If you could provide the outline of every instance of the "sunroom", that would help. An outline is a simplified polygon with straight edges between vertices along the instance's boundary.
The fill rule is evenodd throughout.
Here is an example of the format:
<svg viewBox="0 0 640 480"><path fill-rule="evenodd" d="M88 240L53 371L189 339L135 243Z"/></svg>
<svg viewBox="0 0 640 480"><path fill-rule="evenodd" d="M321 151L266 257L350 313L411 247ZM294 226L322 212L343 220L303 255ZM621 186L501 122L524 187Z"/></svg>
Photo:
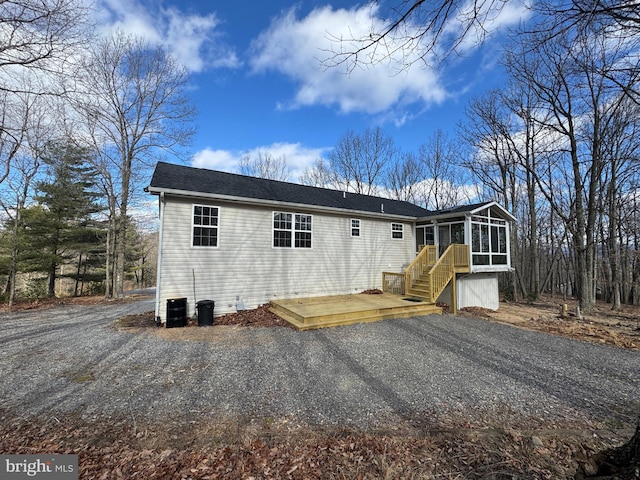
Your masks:
<svg viewBox="0 0 640 480"><path fill-rule="evenodd" d="M418 219L416 223L416 252L420 251L424 245L436 245L439 256L452 244L462 244L470 246L470 267L471 273L479 272L499 272L511 270L510 251L510 222L515 221L515 217L496 202L490 202L437 211L432 214Z"/></svg>

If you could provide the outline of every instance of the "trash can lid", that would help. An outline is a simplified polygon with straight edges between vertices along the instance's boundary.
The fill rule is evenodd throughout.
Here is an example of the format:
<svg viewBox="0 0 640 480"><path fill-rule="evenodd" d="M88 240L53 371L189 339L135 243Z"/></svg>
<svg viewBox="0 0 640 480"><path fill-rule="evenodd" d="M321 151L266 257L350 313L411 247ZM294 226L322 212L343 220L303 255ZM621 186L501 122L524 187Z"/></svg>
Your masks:
<svg viewBox="0 0 640 480"><path fill-rule="evenodd" d="M197 305L203 305L214 304L216 303L212 300L201 300L196 302Z"/></svg>

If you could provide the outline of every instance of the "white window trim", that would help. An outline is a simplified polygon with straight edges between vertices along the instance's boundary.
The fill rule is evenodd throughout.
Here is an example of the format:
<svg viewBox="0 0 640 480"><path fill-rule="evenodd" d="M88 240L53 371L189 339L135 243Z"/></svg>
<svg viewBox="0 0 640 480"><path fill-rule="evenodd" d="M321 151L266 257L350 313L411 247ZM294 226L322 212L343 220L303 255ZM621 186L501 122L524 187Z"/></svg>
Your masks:
<svg viewBox="0 0 640 480"><path fill-rule="evenodd" d="M220 240L221 242L220 234L221 212L221 208L215 205L197 204L192 204L191 215L191 233L190 244L191 248L198 249L207 249L220 248ZM195 208L198 207L216 208L218 213L217 216L218 224L215 226L208 226L196 225L194 221L195 217ZM216 239L217 239L215 246L203 245L194 245L194 227L211 228L217 231Z"/></svg>
<svg viewBox="0 0 640 480"><path fill-rule="evenodd" d="M404 224L400 223L396 223L394 222L392 223L391 224L391 239L394 240L403 240L404 238ZM395 226L398 225L401 227L400 230L394 230L394 226ZM402 235L399 237L394 237L394 233L398 233L398 232Z"/></svg>
<svg viewBox="0 0 640 480"><path fill-rule="evenodd" d="M351 218L350 221L350 234L351 238L361 238L362 236L362 223L361 219L357 218ZM358 222L358 226L354 228L353 224L354 220ZM354 229L357 229L358 233L358 235L354 235L353 233Z"/></svg>
<svg viewBox="0 0 640 480"><path fill-rule="evenodd" d="M312 214L279 210L273 210L271 217L271 229L272 231L271 248L280 250L281 249L312 250L314 245L313 236L313 228L314 222ZM292 216L291 225L291 235L291 247L275 246L274 243L275 237L274 218L275 214L289 214ZM310 233L311 235L311 247L295 247L295 234L299 232ZM311 226L311 230L296 230L295 226L296 222L296 215L310 217ZM284 229L276 229L279 230L286 230Z"/></svg>

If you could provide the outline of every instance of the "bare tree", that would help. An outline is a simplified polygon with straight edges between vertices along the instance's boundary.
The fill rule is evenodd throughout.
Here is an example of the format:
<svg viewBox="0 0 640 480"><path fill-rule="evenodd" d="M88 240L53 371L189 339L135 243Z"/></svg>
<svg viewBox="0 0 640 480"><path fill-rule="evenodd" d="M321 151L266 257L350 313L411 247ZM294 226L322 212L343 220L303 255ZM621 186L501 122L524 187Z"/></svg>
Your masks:
<svg viewBox="0 0 640 480"><path fill-rule="evenodd" d="M460 126L460 133L463 138L472 148L471 157L462 161L462 166L472 172L490 190L489 197L500 201L506 208L511 210L515 208L515 197L518 177L517 172L517 156L514 150L514 131L509 110L503 103L501 93L494 90L472 100L466 110L467 121Z"/></svg>
<svg viewBox="0 0 640 480"><path fill-rule="evenodd" d="M625 97L622 103L605 122L601 145L606 166L603 172L603 186L602 205L600 209L604 224L601 228L604 234L602 239L603 249L607 254L607 258L602 261L606 263L608 279L606 284L613 310L621 310L625 266L623 248L626 242L622 217L623 207L633 193L635 179L640 172L640 137L639 106Z"/></svg>
<svg viewBox="0 0 640 480"><path fill-rule="evenodd" d="M535 38L531 41L541 46L541 52L530 52L527 46L508 55L507 66L512 76L527 83L538 99L536 107L539 113L536 119L547 132L548 145L545 160L548 164L532 172L540 191L571 235L573 251L575 256L577 291L581 309L586 312L591 309L595 301L596 232L604 184L603 177L607 163L606 152L606 138L612 121L618 115L626 97L618 86L607 78L621 56L626 57L626 44L622 38L617 46L609 39L585 32L559 32L552 41L538 42ZM541 172L554 171L553 177ZM640 67L635 71L640 75Z"/></svg>
<svg viewBox="0 0 640 480"><path fill-rule="evenodd" d="M76 101L76 105L85 118L93 147L97 156L96 165L102 176L102 185L107 196L110 213L110 233L108 255L114 262L113 292L107 291L107 295L123 296L124 287L126 231L130 202L145 178L151 165L159 158L168 154L179 155L176 147L187 145L195 132L191 123L195 117L195 110L184 94L188 79L187 71L177 64L164 48L150 44L118 31L111 37L99 42L92 48L90 57L85 66L82 82L82 94Z"/></svg>
<svg viewBox="0 0 640 480"><path fill-rule="evenodd" d="M407 152L402 154L394 164L390 166L386 179L386 187L391 198L399 200L407 201L418 204L423 199L420 199L419 190L421 185L424 180L424 168L415 154L411 152Z"/></svg>
<svg viewBox="0 0 640 480"><path fill-rule="evenodd" d="M421 195L425 206L430 209L439 210L449 208L457 205L461 202L459 187L461 183L459 178L460 150L455 142L446 135L441 129L437 129L429 138L427 142L419 147L418 159L421 165L424 178L422 184L423 190Z"/></svg>
<svg viewBox="0 0 640 480"><path fill-rule="evenodd" d="M11 243L10 250L9 270L6 284L4 290L8 297L10 306L15 301L19 256L22 252L19 242L19 235L22 228L22 220L23 210L32 196L34 183L41 166L41 152L45 144L53 138L56 132L52 122L50 102L46 101L47 97L23 92L13 94L13 108L11 114L15 120L20 119L19 137L12 137L11 148L11 159L13 167L6 175L3 183L0 183L0 205L4 212L4 217L10 220L11 226L9 237Z"/></svg>
<svg viewBox="0 0 640 480"><path fill-rule="evenodd" d="M362 135L349 131L340 138L336 146L329 155L329 165L333 184L338 188L363 194L371 195L375 194L382 183L387 169L395 160L396 152L392 138L384 134L378 126L374 129L367 129Z"/></svg>
<svg viewBox="0 0 640 480"><path fill-rule="evenodd" d="M21 107L25 95L33 94L42 95L62 95L68 88L66 80L72 72L72 66L70 62L78 46L86 44L88 30L86 26L88 8L86 2L79 0L5 0L0 3L0 98L0 184L7 178L13 160L17 154L24 137L25 118Z"/></svg>
<svg viewBox="0 0 640 480"><path fill-rule="evenodd" d="M14 78L25 78L25 72L34 72L38 75L46 74L60 74L72 66L69 64L70 56L75 53L78 46L86 44L87 32L88 3L80 0L3 0L0 5L0 35L3 39L0 49L0 90L12 92L24 91L24 84L15 84ZM34 84L29 85L29 93L59 93L61 84L42 82L36 92Z"/></svg>
<svg viewBox="0 0 640 480"><path fill-rule="evenodd" d="M431 65L434 59L443 58L455 51L464 42L473 36L472 41L479 43L483 41L487 32L485 25L499 13L506 3L504 0L482 0L474 2L464 2L460 0L438 0L434 2L422 0L403 0L395 7L391 9L385 21L378 26L372 25L370 30L366 35L346 37L332 37L335 48L329 52L325 64L329 66L345 65L348 71L352 71L358 64L368 64L386 61L399 57L401 68L406 68L416 63ZM457 33L452 34L452 22L457 22L459 26Z"/></svg>
<svg viewBox="0 0 640 480"><path fill-rule="evenodd" d="M273 180L286 181L290 181L290 170L287 164L285 156L275 157L269 153L260 151L253 157L247 154L240 161L240 174Z"/></svg>
<svg viewBox="0 0 640 480"><path fill-rule="evenodd" d="M27 114L29 111L28 107L24 104L24 97L4 91L0 92L0 100L2 107L0 114L0 157L2 164L0 174L0 186L6 180L9 175L12 163L19 152L26 135L29 119Z"/></svg>
<svg viewBox="0 0 640 480"><path fill-rule="evenodd" d="M332 175L329 166L325 160L321 158L317 158L314 162L312 166L306 168L299 180L302 184L312 186L327 188L333 187L332 182Z"/></svg>
<svg viewBox="0 0 640 480"><path fill-rule="evenodd" d="M384 22L374 23L364 36L333 36L334 48L328 52L328 57L324 63L329 66L345 65L349 72L361 64L372 64L393 59L403 69L408 68L416 63L429 65L454 53L465 43L482 43L490 32L491 24L510 2L503 0L481 0L470 2L459 0L398 0L397 4L384 14ZM640 29L640 2L636 0L623 1L615 0L574 0L566 1L542 0L529 6L536 14L537 24L527 28L527 32L538 32L537 40L542 42L553 39L558 33L573 30L595 30L617 37L622 33L637 40ZM635 96L639 92L633 88Z"/></svg>

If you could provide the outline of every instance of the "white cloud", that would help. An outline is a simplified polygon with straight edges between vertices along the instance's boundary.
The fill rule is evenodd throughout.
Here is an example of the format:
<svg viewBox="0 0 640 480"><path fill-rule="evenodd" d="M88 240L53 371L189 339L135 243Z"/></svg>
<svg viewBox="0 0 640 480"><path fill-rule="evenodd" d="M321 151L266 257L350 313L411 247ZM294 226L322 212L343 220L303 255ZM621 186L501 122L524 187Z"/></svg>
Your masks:
<svg viewBox="0 0 640 480"><path fill-rule="evenodd" d="M275 158L284 157L291 172L291 181L297 182L300 176L306 168L312 166L315 160L326 155L328 148L310 148L298 143L277 142L270 145L260 146L247 150L237 151L205 149L196 153L191 162L193 167L212 169L235 173L239 173L239 164L241 159L248 155L255 159L260 154L264 155L267 154Z"/></svg>
<svg viewBox="0 0 640 480"><path fill-rule="evenodd" d="M253 42L251 63L254 73L277 71L294 80L299 86L289 108L314 105L338 105L343 113L358 111L373 114L416 102L422 102L428 105L443 102L448 96L436 71L424 68L402 69L405 59L383 57L387 50L370 53L375 61L360 65L349 73L338 67L324 68L321 61L331 56L330 52L340 47L335 38L357 38L368 35L373 30L380 30L384 21L376 16L378 8L370 5L348 9L334 9L329 6L315 9L302 19L297 18L295 9L291 9L278 18Z"/></svg>
<svg viewBox="0 0 640 480"><path fill-rule="evenodd" d="M444 27L445 38L453 45L459 38L463 37L459 44L455 47L456 52L463 55L467 55L477 48L481 42L503 31L518 25L530 17L532 13L529 0L518 0L510 2L487 2L479 4L473 0L469 0L459 8L456 15ZM476 19L469 27L468 23L471 19Z"/></svg>
<svg viewBox="0 0 640 480"><path fill-rule="evenodd" d="M350 43L349 39L365 38L375 32L383 31L387 21L382 18L378 2L346 9L335 9L330 6L316 8L302 18L298 18L298 12L294 7L272 21L271 26L253 41L250 63L254 73L273 71L278 72L293 80L296 85L296 93L292 99L280 102L280 108L295 108L314 105L337 105L342 113L363 112L370 114L384 114L387 119L401 125L405 119L408 105L418 105L424 110L464 91L448 92L444 78L448 73L444 65L437 69L427 67L438 64L437 58L428 56L421 60L417 41L403 46L401 40L386 39L387 44L361 52L356 68L347 73L348 64L326 68L322 61L331 60L333 52L354 50L362 45ZM526 19L530 14L526 0L518 0L512 3L500 4L501 8L481 12L484 30L476 26L467 33L458 49L460 53L471 54L478 46L484 32L487 38ZM461 20L474 3L470 0L459 11L457 17L446 24L440 52L463 32L464 25ZM408 22L402 27L407 37L421 38L423 25L415 25Z"/></svg>
<svg viewBox="0 0 640 480"><path fill-rule="evenodd" d="M236 171L238 161L241 157L229 151L223 150L214 150L207 148L196 153L191 162L193 167L201 168L205 168L230 172Z"/></svg>
<svg viewBox="0 0 640 480"><path fill-rule="evenodd" d="M193 72L199 72L211 68L223 67L236 68L241 64L233 49L222 41L218 28L220 23L215 13L205 15L189 14L172 7L165 9L151 5L145 5L135 0L99 0L97 4L97 22L102 28L101 33L107 35L117 29L139 36L150 42L162 44L172 52L177 61Z"/></svg>

